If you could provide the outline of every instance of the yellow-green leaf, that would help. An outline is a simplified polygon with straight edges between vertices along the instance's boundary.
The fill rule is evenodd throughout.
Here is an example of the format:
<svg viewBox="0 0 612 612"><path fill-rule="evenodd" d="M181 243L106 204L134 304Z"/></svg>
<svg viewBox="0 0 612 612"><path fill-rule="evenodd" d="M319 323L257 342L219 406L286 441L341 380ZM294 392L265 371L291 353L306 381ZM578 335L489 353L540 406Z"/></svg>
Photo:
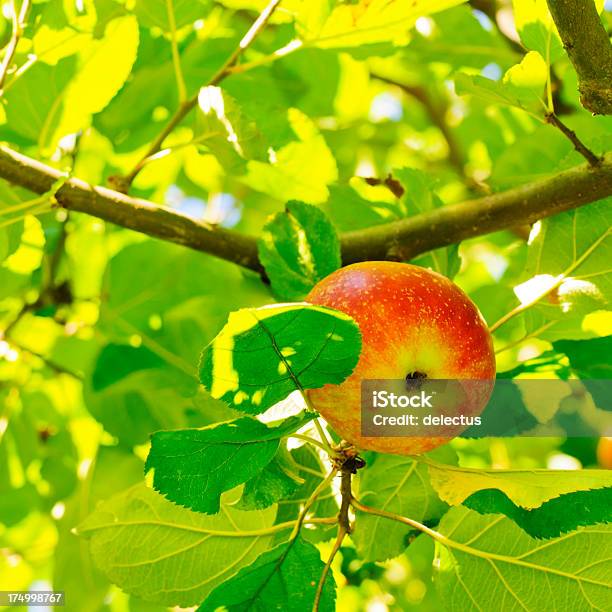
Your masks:
<svg viewBox="0 0 612 612"><path fill-rule="evenodd" d="M473 493L482 489L500 489L517 505L527 508L533 508L564 493L608 487L612 486L612 470L577 470L573 471L555 470L509 470L473 469L435 463L428 460L430 480L441 499L452 505L460 504Z"/></svg>
<svg viewBox="0 0 612 612"><path fill-rule="evenodd" d="M143 485L137 485L101 504L78 528L78 534L89 539L93 559L106 576L123 590L149 601L184 607L198 604L216 587L243 567L251 563L270 546L272 535L260 532L273 524L277 506L250 512L237 511L232 506L233 498L226 497L220 514L209 516L193 512L169 502L161 495Z"/></svg>

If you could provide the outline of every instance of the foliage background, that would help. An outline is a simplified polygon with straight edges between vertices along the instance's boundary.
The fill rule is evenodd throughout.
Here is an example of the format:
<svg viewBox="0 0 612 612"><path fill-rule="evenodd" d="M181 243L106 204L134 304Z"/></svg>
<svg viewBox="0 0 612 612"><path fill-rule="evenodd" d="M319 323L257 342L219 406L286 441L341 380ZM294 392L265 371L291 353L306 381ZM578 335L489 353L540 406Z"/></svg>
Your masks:
<svg viewBox="0 0 612 612"><path fill-rule="evenodd" d="M286 0L216 89L203 90L196 108L164 141L166 154L146 161L129 192L200 221L264 238L259 255L273 284L264 283L255 271L55 206L54 191L33 199L31 192L3 181L0 190L0 591L48 585L67 591L73 610L166 610L120 590L93 564L89 543L72 531L103 501L141 481L152 431L205 426L241 415L209 395L195 380L200 353L234 310L282 299L299 300L316 280L340 265L337 241L325 218L296 203L291 210L305 228L329 242L313 246L314 271L295 253L287 255L293 230L269 219L293 200L318 207L340 234L406 218L457 202L549 178L585 162L571 140L545 118L553 110L598 157L610 149L611 118L592 115L580 105L575 74L542 1L449 2L385 3ZM11 65L3 78L0 137L9 146L94 185L126 186L117 177L127 177L175 112L221 69L266 3L256 0L188 1L38 0L30 5ZM563 344L567 339L585 343L610 335L610 199L541 222L531 242L520 211L510 227L412 258L453 278L473 299L491 324L538 294L542 298L495 330L499 373L595 377L610 370L610 344ZM372 551L381 544L377 522L345 544L334 564L339 610L439 610L449 595L431 584L434 544L427 537L402 530L386 540L390 550ZM566 439L560 438L453 441L441 460L471 468L566 469L609 467L594 438ZM384 491L404 491L411 460L369 456L381 507L398 501ZM4 2L0 22L0 42L8 53L13 35L12 2ZM322 466L303 449L292 452L306 475ZM319 526L315 540L325 559L330 550L332 533ZM565 402L583 402L586 421L597 407L570 389ZM569 269L575 282L550 288L550 279ZM318 508L326 517L336 512L331 492ZM406 493L400 509L419 511L419 500Z"/></svg>

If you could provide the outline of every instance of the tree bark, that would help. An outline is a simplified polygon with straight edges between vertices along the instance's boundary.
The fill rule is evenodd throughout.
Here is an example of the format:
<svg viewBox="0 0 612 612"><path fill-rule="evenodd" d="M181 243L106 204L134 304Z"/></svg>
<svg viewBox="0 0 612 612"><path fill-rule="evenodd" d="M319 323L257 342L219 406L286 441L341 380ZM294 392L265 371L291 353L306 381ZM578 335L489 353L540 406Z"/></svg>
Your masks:
<svg viewBox="0 0 612 612"><path fill-rule="evenodd" d="M510 228L519 223L529 223L612 195L612 156L607 156L595 167L584 164L543 179L503 192L450 205L398 221L342 234L341 241L343 264L384 259L407 260L433 249L492 232ZM76 178L71 178L65 182L54 196L59 204L66 209L91 215L123 227L216 256L257 272L263 271L257 253L257 238L239 232L199 222L173 210L146 200L134 198L103 187L92 186ZM39 194L47 193L62 175L59 171L5 147L0 147L0 178Z"/></svg>
<svg viewBox="0 0 612 612"><path fill-rule="evenodd" d="M595 114L612 115L612 46L607 32L598 13L593 0L547 0L549 9L568 55L577 72L582 105Z"/></svg>

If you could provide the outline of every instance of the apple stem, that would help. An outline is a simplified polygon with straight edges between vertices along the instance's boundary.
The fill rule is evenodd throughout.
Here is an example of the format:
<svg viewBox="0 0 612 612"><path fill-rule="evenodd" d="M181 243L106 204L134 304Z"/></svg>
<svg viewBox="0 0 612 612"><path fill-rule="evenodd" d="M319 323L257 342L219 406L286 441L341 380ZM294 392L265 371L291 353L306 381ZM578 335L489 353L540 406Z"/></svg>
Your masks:
<svg viewBox="0 0 612 612"><path fill-rule="evenodd" d="M342 467L341 474L341 483L340 487L341 497L341 504L338 519L339 526L344 529L346 533L350 533L351 529L349 516L349 512L352 500L352 489L351 485L352 479L352 471L350 467Z"/></svg>
<svg viewBox="0 0 612 612"><path fill-rule="evenodd" d="M333 561L340 548L343 541L348 532L342 524L338 524L338 529L337 536L333 546L332 550L323 570L318 584L312 608L312 612L318 612L319 610L323 589Z"/></svg>
<svg viewBox="0 0 612 612"><path fill-rule="evenodd" d="M340 508L337 519L338 527L337 536L329 557L322 572L318 583L312 608L312 612L318 612L325 582L330 570L332 562L337 554L346 535L351 533L352 530L350 522L349 512L354 499L352 493L352 475L357 473L357 470L365 467L365 461L356 454L354 447L345 441L342 441L339 446L342 447L341 454L341 458L336 460L336 469L339 469L341 473L341 482L340 486L341 500Z"/></svg>

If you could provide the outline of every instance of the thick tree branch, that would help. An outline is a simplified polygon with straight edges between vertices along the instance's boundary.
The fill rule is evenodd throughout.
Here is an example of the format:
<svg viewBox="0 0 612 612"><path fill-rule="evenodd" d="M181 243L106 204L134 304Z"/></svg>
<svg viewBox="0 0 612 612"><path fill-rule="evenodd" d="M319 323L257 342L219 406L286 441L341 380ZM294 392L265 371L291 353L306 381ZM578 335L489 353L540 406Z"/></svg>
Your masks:
<svg viewBox="0 0 612 612"><path fill-rule="evenodd" d="M547 0L548 6L570 59L578 74L581 102L585 108L596 114L612 114L612 46L593 0Z"/></svg>
<svg viewBox="0 0 612 612"><path fill-rule="evenodd" d="M529 223L612 195L612 156L606 156L596 168L583 164L550 177L503 192L454 204L391 223L346 233L341 236L343 264L361 261L392 259L407 260L427 251L481 235L515 226L518 220ZM201 223L177 212L145 200L130 197L103 187L94 187L78 179L67 180L54 197L66 209L88 214L126 228L217 256L258 272L262 270L257 254L256 238L234 231ZM61 175L59 171L5 147L0 147L0 178L40 194L48 192Z"/></svg>
<svg viewBox="0 0 612 612"><path fill-rule="evenodd" d="M518 221L529 224L541 219L612 195L612 157L608 155L596 169L586 164L570 169L548 178L540 180L503 192L447 206L392 223L346 233L342 237L342 256L344 265L359 261L392 259L408 260L422 253L466 239L515 226Z"/></svg>
<svg viewBox="0 0 612 612"><path fill-rule="evenodd" d="M145 200L131 197L104 187L92 186L76 178L70 178L54 195L59 204L66 209L88 214L129 229L211 254L256 271L262 271L258 258L255 238L230 230L199 222L180 213ZM4 147L0 147L0 176L10 182L40 194L48 192L62 175L59 171Z"/></svg>

